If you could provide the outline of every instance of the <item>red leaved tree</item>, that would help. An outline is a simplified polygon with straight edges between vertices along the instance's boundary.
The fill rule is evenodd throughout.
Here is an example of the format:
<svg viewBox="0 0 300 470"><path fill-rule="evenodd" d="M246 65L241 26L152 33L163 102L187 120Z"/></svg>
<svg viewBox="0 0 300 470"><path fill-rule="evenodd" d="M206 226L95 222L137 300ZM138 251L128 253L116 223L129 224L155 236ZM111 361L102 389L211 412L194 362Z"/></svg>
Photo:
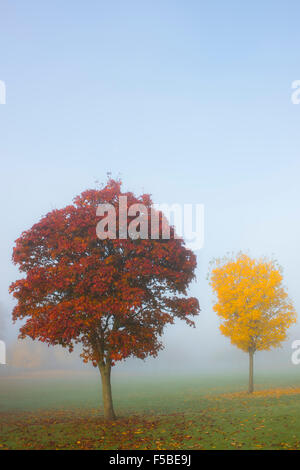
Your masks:
<svg viewBox="0 0 300 470"><path fill-rule="evenodd" d="M131 193L121 193L121 182L110 179L102 190L87 190L73 200L73 204L59 210L53 210L18 238L13 253L13 261L26 276L10 285L10 290L18 301L13 311L13 320L27 319L20 329L20 338L30 337L52 345L60 345L72 351L76 343L82 343L82 357L85 362L90 361L101 370L104 416L108 419L114 419L110 377L112 366L118 361L134 356L143 359L150 355L155 357L162 346L160 339L165 325L173 323L176 316L193 326L191 318L199 312L198 300L187 296L187 287L194 278L196 256L185 247L183 240L176 237L172 226L169 239L163 238L163 231L166 227L166 219L159 212L159 224L155 239L151 238L151 219L155 213L150 196L145 194L138 197ZM127 210L135 203L147 208L143 215L148 235L124 238L124 222L130 228L135 227L137 234L142 225L138 221L142 211L125 219L120 212L119 196L126 200ZM99 216L96 212L99 204L109 204L114 207L116 218L116 237L100 239L96 232L97 223L106 226L107 238L114 224L106 212Z"/></svg>

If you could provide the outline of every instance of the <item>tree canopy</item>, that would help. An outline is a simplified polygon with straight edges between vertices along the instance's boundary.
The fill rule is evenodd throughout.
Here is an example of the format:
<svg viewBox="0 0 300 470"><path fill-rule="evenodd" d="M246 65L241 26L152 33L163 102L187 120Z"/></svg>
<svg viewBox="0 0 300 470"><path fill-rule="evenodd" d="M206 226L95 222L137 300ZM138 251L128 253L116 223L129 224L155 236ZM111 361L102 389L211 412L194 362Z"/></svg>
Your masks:
<svg viewBox="0 0 300 470"><path fill-rule="evenodd" d="M254 259L240 252L237 256L215 260L210 276L211 285L216 296L216 301L213 308L221 320L220 329L223 335L230 338L231 343L250 354L250 375L253 374L253 355L255 351L268 350L281 344L286 337L287 330L296 320L296 312L283 284L282 268L274 261L265 258L259 259ZM250 383L250 390L254 385Z"/></svg>
<svg viewBox="0 0 300 470"><path fill-rule="evenodd" d="M173 323L176 317L193 326L193 317L199 313L198 299L187 296L187 288L195 276L196 256L185 247L183 239L175 237L174 227L170 227L170 239L152 238L150 231L147 239L135 238L120 239L118 231L115 239L99 239L96 233L96 226L106 215L96 216L98 204L110 204L114 207L118 223L120 217L119 196L126 196L127 210L134 204L142 204L148 209L149 229L151 225L152 203L150 195L144 194L138 197L131 192L123 193L120 181L110 179L104 188L88 190L76 197L71 205L48 213L36 224L17 239L13 252L13 260L25 277L11 284L10 289L17 301L13 314L13 320L26 320L20 330L21 338L29 337L54 345L60 345L72 351L76 342L83 345L82 355L85 362L90 361L96 366L109 369L118 361L133 356L143 359L150 355L155 356L162 347L161 338L165 325ZM128 217L126 229L135 218L134 214ZM160 215L160 230L166 220Z"/></svg>

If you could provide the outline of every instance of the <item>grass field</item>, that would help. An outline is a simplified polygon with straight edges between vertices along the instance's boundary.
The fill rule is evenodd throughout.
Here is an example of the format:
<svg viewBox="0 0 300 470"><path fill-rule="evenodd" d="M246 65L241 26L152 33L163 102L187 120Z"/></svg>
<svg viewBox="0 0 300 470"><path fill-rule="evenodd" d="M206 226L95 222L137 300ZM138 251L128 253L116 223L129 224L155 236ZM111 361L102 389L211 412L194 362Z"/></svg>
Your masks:
<svg viewBox="0 0 300 470"><path fill-rule="evenodd" d="M300 377L294 376L256 378L256 393L251 397L242 391L246 388L246 377L223 377L173 378L168 380L158 377L154 380L133 378L113 382L113 394L118 419L114 422L105 422L101 416L100 385L97 375L83 374L79 377L65 377L62 373L61 377L21 377L0 378L0 449L190 449L300 449Z"/></svg>

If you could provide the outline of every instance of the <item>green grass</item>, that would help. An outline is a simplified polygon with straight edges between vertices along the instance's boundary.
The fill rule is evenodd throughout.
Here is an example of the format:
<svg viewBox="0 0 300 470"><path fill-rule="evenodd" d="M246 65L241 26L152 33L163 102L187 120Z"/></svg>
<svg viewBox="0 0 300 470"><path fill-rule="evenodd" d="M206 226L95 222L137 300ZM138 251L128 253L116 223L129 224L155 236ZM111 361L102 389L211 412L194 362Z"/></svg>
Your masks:
<svg viewBox="0 0 300 470"><path fill-rule="evenodd" d="M78 378L0 378L0 445L2 449L196 449L300 449L300 379L291 376L256 378L256 390L279 388L277 394L268 391L250 397L241 391L246 388L246 377L200 377L141 379L118 380L113 383L114 402L118 418L115 422L105 422L102 417L100 383L96 374L94 378L88 374ZM299 387L288 394L284 393L284 387Z"/></svg>

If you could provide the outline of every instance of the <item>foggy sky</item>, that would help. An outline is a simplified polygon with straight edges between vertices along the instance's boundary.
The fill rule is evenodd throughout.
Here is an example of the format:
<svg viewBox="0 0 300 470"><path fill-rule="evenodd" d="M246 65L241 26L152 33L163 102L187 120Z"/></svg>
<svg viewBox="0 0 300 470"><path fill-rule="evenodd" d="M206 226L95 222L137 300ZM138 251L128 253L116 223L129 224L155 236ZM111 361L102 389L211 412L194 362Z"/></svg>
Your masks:
<svg viewBox="0 0 300 470"><path fill-rule="evenodd" d="M205 243L203 249L196 252L198 261L197 279L190 292L199 298L201 311L194 330L179 322L168 329L164 337L165 349L157 359L144 362L132 360L118 366L118 371L184 371L237 370L247 368L247 357L218 332L218 319L212 310L212 293L206 279L209 260L228 252L246 250L253 256L275 256L284 269L284 280L296 308L300 311L299 274L300 257L299 174L300 106L291 104L291 82L300 78L296 45L299 41L299 5L296 1L239 3L234 1L190 2L188 6L182 2L92 2L87 9L83 2L18 2L5 2L0 20L0 40L5 46L1 53L0 79L6 81L7 103L0 106L0 135L2 222L0 253L0 300L1 304L0 337L7 339L9 367L21 368L83 368L77 353L71 356L43 345L16 342L19 324L12 326L11 313L14 302L8 292L8 285L20 275L10 261L14 240L50 210L69 204L74 196L95 185L96 180L105 182L107 170L124 179L124 190L152 193L155 203L203 203L205 207ZM290 330L290 336L283 349L257 354L256 366L262 370L290 368L291 340L300 338L299 323Z"/></svg>

